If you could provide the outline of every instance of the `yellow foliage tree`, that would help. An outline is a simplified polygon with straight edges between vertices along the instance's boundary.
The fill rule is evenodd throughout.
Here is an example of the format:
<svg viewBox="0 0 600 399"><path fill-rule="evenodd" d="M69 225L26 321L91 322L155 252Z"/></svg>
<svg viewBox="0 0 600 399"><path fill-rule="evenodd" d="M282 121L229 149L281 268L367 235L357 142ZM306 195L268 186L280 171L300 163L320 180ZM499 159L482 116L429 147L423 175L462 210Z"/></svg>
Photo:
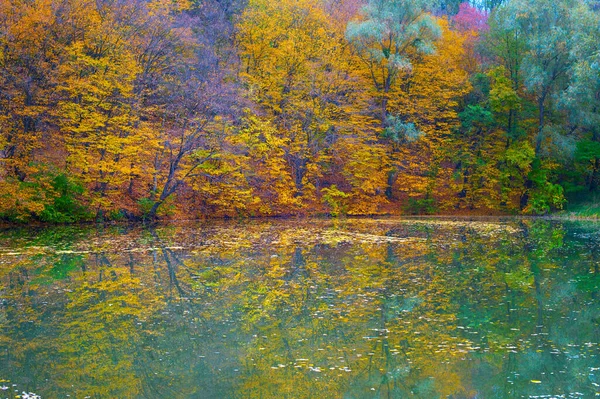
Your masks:
<svg viewBox="0 0 600 399"><path fill-rule="evenodd" d="M136 177L148 173L142 165L159 143L149 124L139 120L139 101L134 92L134 82L142 70L133 47L126 43L132 29L129 20L121 21L122 14L128 10L112 10L108 12L90 5L87 14L87 34L66 48L67 61L59 68L61 82L59 89L62 99L58 104L56 115L63 134L67 152L66 169L71 173L79 175L90 191L90 206L99 213L120 209L135 210L135 203L130 199L124 198L123 193L133 194L133 182ZM130 13L137 12L133 8Z"/></svg>
<svg viewBox="0 0 600 399"><path fill-rule="evenodd" d="M460 101L470 91L469 74L463 67L464 63L466 35L450 30L447 19L437 19L437 24L442 28L442 36L436 43L436 53L416 57L411 72L404 74L389 101L389 113L411 127L417 132L411 134L419 139L410 144L410 129L405 129L391 138L391 155L395 169L390 181L394 191L413 196L434 195L443 209L454 205L456 189L452 178L453 164L443 163L449 146L452 132L460 123L458 116Z"/></svg>

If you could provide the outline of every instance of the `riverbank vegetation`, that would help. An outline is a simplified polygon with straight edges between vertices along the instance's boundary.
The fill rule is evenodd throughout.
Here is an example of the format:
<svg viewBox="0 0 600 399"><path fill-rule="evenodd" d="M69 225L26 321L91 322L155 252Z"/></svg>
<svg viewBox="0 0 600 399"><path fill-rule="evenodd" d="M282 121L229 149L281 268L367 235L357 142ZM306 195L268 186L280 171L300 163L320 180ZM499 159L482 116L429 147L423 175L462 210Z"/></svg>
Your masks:
<svg viewBox="0 0 600 399"><path fill-rule="evenodd" d="M596 198L600 181L600 16L597 1L501 0L465 3L448 0L280 0L0 0L0 218L11 221L71 222L101 219L186 218L312 214L356 215L442 213L501 213L544 214L562 209L569 201Z"/></svg>

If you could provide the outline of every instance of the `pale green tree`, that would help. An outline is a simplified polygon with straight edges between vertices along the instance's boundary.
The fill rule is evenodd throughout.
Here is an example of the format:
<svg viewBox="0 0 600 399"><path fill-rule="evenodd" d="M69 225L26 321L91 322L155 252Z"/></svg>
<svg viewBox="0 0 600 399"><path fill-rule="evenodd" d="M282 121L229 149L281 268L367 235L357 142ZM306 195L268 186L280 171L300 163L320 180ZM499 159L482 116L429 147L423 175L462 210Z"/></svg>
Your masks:
<svg viewBox="0 0 600 399"><path fill-rule="evenodd" d="M500 7L493 19L497 20L492 26L512 35L499 50L501 54L511 54L511 60L515 62L522 56L522 63L508 66L511 73L520 75L525 88L533 97L537 106L538 131L535 140L535 154L539 155L546 138L545 131L547 123L548 104L552 100L556 101L563 93L563 89L568 85L577 60L573 51L580 43L582 33L589 29L594 20L590 15L591 11L587 3L574 0L562 0L558 1L542 0L533 2L525 0L514 0ZM518 79L517 75L512 79Z"/></svg>
<svg viewBox="0 0 600 399"><path fill-rule="evenodd" d="M347 29L347 36L349 40L355 47L361 58L365 62L376 93L377 104L379 108L381 122L384 127L388 116L387 106L391 90L401 74L411 70L414 57L420 54L432 54L435 50L435 41L441 36L441 29L427 10L434 4L429 0L404 1L400 0L370 0L363 9L364 20L349 22Z"/></svg>

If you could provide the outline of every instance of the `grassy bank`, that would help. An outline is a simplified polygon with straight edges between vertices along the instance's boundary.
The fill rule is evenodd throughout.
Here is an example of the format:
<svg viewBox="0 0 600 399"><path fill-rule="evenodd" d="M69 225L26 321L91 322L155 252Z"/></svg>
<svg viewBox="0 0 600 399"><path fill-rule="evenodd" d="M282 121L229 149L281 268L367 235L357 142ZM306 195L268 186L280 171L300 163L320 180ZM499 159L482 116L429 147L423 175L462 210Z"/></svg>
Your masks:
<svg viewBox="0 0 600 399"><path fill-rule="evenodd" d="M573 203L568 205L564 210L557 213L557 215L575 219L600 219L600 201L591 202Z"/></svg>

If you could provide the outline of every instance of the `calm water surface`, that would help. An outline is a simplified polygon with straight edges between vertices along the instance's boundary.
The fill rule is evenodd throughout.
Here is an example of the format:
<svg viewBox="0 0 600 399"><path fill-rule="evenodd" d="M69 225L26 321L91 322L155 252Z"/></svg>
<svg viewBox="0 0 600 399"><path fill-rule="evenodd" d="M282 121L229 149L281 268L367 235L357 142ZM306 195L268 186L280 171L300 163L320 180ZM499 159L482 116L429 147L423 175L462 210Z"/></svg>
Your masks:
<svg viewBox="0 0 600 399"><path fill-rule="evenodd" d="M600 224L535 220L481 221L453 220L351 220L326 220L227 222L156 227L152 229L120 227L66 227L42 229L6 229L0 231L0 398L32 397L53 398L586 398L600 396Z"/></svg>

